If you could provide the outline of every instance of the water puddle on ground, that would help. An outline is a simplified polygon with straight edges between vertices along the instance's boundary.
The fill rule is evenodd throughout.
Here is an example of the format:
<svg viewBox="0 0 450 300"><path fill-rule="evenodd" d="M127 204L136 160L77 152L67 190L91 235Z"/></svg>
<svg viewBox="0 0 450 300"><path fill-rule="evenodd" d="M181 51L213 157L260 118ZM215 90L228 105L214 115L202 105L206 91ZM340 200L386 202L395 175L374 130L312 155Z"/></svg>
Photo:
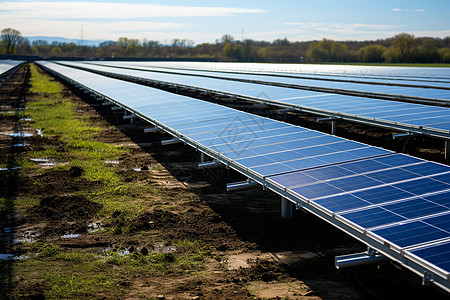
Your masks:
<svg viewBox="0 0 450 300"><path fill-rule="evenodd" d="M76 238L80 236L80 234L66 234L60 237L62 239L67 239Z"/></svg>
<svg viewBox="0 0 450 300"><path fill-rule="evenodd" d="M117 255L122 256L129 255L131 252L127 250L120 250L112 248L106 248L101 251L107 256L109 256L113 254L119 254Z"/></svg>
<svg viewBox="0 0 450 300"><path fill-rule="evenodd" d="M88 233L93 233L104 230L104 229L101 225L103 224L100 222L93 222L88 224Z"/></svg>
<svg viewBox="0 0 450 300"><path fill-rule="evenodd" d="M9 168L0 167L0 171L4 171L15 170L22 168L20 166L17 166Z"/></svg>
<svg viewBox="0 0 450 300"><path fill-rule="evenodd" d="M29 159L32 163L33 162L37 163L38 166L58 166L70 164L68 162L60 163L55 162L48 158L31 158Z"/></svg>
<svg viewBox="0 0 450 300"><path fill-rule="evenodd" d="M16 255L10 254L1 254L0 252L0 260L18 260L27 259L31 257L27 255L14 256Z"/></svg>
<svg viewBox="0 0 450 300"><path fill-rule="evenodd" d="M37 135L41 137L43 137L42 131L40 129L36 129Z"/></svg>
<svg viewBox="0 0 450 300"><path fill-rule="evenodd" d="M177 251L177 250L176 246L172 245L166 245L163 243L154 243L154 247L152 251L152 252L161 253L172 253Z"/></svg>
<svg viewBox="0 0 450 300"><path fill-rule="evenodd" d="M36 242L38 237L40 236L40 233L31 231L32 230L26 230L28 231L24 231L21 235L21 233L16 233L13 243L29 243Z"/></svg>
<svg viewBox="0 0 450 300"><path fill-rule="evenodd" d="M19 143L11 145L9 146L12 147L25 147L30 145L30 144L23 142L24 143Z"/></svg>
<svg viewBox="0 0 450 300"><path fill-rule="evenodd" d="M119 161L113 160L105 160L104 163L109 164L119 164Z"/></svg>
<svg viewBox="0 0 450 300"><path fill-rule="evenodd" d="M15 133L4 133L4 135L8 135L9 136L21 138L27 137L31 137L34 135L30 133L17 132L13 132Z"/></svg>

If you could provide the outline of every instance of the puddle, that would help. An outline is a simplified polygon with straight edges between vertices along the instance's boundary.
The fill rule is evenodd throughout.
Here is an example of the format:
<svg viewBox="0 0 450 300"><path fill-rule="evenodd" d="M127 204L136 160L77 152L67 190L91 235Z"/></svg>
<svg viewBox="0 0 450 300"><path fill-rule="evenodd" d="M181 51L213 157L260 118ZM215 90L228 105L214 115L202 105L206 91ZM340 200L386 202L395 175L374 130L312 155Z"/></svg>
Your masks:
<svg viewBox="0 0 450 300"><path fill-rule="evenodd" d="M43 158L30 158L29 160L33 162L49 162L49 159Z"/></svg>
<svg viewBox="0 0 450 300"><path fill-rule="evenodd" d="M30 118L21 118L20 121L27 122L29 122L33 120Z"/></svg>
<svg viewBox="0 0 450 300"><path fill-rule="evenodd" d="M104 160L104 163L109 164L119 164L119 161L106 160L105 162Z"/></svg>
<svg viewBox="0 0 450 300"><path fill-rule="evenodd" d="M14 111L0 111L0 114L13 114L16 112Z"/></svg>
<svg viewBox="0 0 450 300"><path fill-rule="evenodd" d="M1 254L0 252L0 259L3 260L10 260L14 258L14 255L12 254Z"/></svg>
<svg viewBox="0 0 450 300"><path fill-rule="evenodd" d="M23 142L25 143L19 143L11 145L9 146L12 147L22 147L29 146L30 144Z"/></svg>
<svg viewBox="0 0 450 300"><path fill-rule="evenodd" d="M80 234L67 234L60 237L62 239L66 239L75 238L80 236Z"/></svg>
<svg viewBox="0 0 450 300"><path fill-rule="evenodd" d="M19 236L19 233L16 234L16 237L13 241L15 243L29 243L36 242L38 237L40 236L40 233L28 230L22 233L20 237L17 237L18 234Z"/></svg>
<svg viewBox="0 0 450 300"><path fill-rule="evenodd" d="M0 260L18 260L30 258L30 256L25 255L15 256L12 254L1 254L0 252Z"/></svg>
<svg viewBox="0 0 450 300"><path fill-rule="evenodd" d="M100 222L97 223L95 222L88 224L88 233L93 233L104 230L104 228L102 227Z"/></svg>
<svg viewBox="0 0 450 300"><path fill-rule="evenodd" d="M53 162L47 162L39 164L39 166L56 166L57 164Z"/></svg>
<svg viewBox="0 0 450 300"><path fill-rule="evenodd" d="M19 166L14 166L16 167L8 168L1 168L0 166L0 171L3 171L14 170L22 168Z"/></svg>
<svg viewBox="0 0 450 300"><path fill-rule="evenodd" d="M41 137L43 137L42 131L40 129L36 129L37 135Z"/></svg>
<svg viewBox="0 0 450 300"><path fill-rule="evenodd" d="M30 133L16 132L18 133L4 133L4 135L6 135L14 137L30 137L34 135Z"/></svg>
<svg viewBox="0 0 450 300"><path fill-rule="evenodd" d="M111 252L116 253L121 256L129 255L131 253L127 250L119 250L112 248L106 248L101 251L107 255L107 256L110 255Z"/></svg>
<svg viewBox="0 0 450 300"><path fill-rule="evenodd" d="M164 245L164 243L155 243L154 245L154 249L151 251L158 253L172 253L177 251L177 250L176 246L172 245Z"/></svg>
<svg viewBox="0 0 450 300"><path fill-rule="evenodd" d="M61 165L65 165L70 164L67 162L63 163L59 163L52 161L50 160L52 159L44 158L30 158L29 160L33 162L38 163L38 166L52 166Z"/></svg>

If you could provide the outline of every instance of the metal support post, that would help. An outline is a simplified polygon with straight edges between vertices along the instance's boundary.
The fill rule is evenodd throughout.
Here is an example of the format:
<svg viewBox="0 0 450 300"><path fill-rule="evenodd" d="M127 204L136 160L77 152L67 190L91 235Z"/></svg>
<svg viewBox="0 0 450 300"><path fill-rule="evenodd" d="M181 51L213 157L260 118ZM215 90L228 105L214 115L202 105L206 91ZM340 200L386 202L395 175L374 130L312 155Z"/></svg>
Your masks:
<svg viewBox="0 0 450 300"><path fill-rule="evenodd" d="M450 140L445 140L445 159L448 160L450 159Z"/></svg>
<svg viewBox="0 0 450 300"><path fill-rule="evenodd" d="M292 202L287 199L283 197L281 199L281 217L285 219L291 219L293 216L293 208L294 206Z"/></svg>
<svg viewBox="0 0 450 300"><path fill-rule="evenodd" d="M337 123L338 119L334 117L328 117L324 118L318 118L317 121L319 122L330 121L331 123L331 135L335 135L337 131Z"/></svg>
<svg viewBox="0 0 450 300"><path fill-rule="evenodd" d="M200 160L202 163L207 161L207 156L202 152L200 152L201 157Z"/></svg>
<svg viewBox="0 0 450 300"><path fill-rule="evenodd" d="M331 135L336 135L337 131L337 120L332 120L331 123Z"/></svg>

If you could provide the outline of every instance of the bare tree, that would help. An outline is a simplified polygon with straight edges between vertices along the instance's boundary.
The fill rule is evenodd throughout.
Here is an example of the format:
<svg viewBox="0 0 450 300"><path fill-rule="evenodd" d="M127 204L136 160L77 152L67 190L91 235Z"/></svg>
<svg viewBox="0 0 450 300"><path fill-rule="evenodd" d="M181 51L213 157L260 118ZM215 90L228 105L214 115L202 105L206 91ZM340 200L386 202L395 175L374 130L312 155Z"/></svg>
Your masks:
<svg viewBox="0 0 450 300"><path fill-rule="evenodd" d="M21 33L17 30L10 28L6 28L1 30L1 39L5 48L6 48L6 54L14 54L15 49L18 43L21 39Z"/></svg>

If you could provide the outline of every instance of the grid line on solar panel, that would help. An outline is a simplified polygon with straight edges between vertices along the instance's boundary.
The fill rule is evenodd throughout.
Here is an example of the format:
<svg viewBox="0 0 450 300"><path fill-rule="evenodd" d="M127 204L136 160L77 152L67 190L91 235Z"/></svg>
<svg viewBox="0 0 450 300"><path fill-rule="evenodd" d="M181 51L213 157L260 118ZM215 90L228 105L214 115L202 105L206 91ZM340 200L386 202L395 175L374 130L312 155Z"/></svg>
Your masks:
<svg viewBox="0 0 450 300"><path fill-rule="evenodd" d="M332 205L333 199L349 197L348 200L353 197L358 198L364 202L374 204L387 203L395 200L399 200L402 198L394 198L394 195L402 195L400 196L410 195L409 197L405 197L405 199L418 195L426 195L438 191L450 189L450 184L437 180L435 175L430 175L426 176L408 179L393 183L389 183L347 191L326 196L322 196L310 199L315 202L322 205ZM347 207L347 209L342 209L335 211L340 213L352 209L368 206L369 205L363 205L359 207ZM420 186L414 190L409 190L404 186L413 187L416 185ZM373 195L381 194L390 193L389 195L379 195L379 198L374 198ZM449 178L450 172L438 175L447 175ZM301 194L294 189L296 193ZM333 204L337 204L336 200Z"/></svg>
<svg viewBox="0 0 450 300"><path fill-rule="evenodd" d="M403 199L379 205L374 205L357 210L336 214L362 228L375 228L408 220L412 220L431 216L450 211L450 190L448 191L440 191L431 195L418 196L410 199ZM447 198L447 203L441 203L431 200L432 198L437 196L442 199Z"/></svg>
<svg viewBox="0 0 450 300"><path fill-rule="evenodd" d="M437 242L427 245L406 250L404 252L405 257L412 258L417 261L418 259L422 266L429 267L433 268L435 270L448 280L450 279L450 240L445 240L443 241ZM430 263L432 264L430 267Z"/></svg>
<svg viewBox="0 0 450 300"><path fill-rule="evenodd" d="M400 252L405 249L427 245L448 239L450 238L450 212L446 212L413 220L408 220L401 222L384 226L378 228L367 230L367 235L377 240L390 245L390 248Z"/></svg>

